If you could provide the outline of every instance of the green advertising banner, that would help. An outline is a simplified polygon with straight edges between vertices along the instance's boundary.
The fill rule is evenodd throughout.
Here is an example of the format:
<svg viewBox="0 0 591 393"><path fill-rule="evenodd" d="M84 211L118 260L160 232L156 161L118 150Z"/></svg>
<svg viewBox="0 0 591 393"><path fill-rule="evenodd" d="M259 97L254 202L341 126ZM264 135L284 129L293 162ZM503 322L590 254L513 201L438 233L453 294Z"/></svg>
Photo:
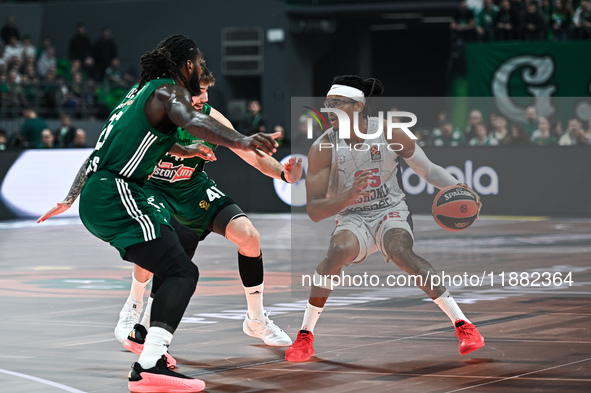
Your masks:
<svg viewBox="0 0 591 393"><path fill-rule="evenodd" d="M514 43L502 43L466 44L466 54L468 75L469 93L471 97L533 97L549 96L564 97L583 97L591 95L591 42L516 42Z"/></svg>
<svg viewBox="0 0 591 393"><path fill-rule="evenodd" d="M575 117L586 123L591 117L591 42L516 42L506 43L466 44L466 54L468 77L468 89L470 97L493 97L493 107L480 109L488 113L494 112L502 114L511 122L524 122L525 114L527 106L534 106L539 116L560 120L565 127L567 120Z"/></svg>

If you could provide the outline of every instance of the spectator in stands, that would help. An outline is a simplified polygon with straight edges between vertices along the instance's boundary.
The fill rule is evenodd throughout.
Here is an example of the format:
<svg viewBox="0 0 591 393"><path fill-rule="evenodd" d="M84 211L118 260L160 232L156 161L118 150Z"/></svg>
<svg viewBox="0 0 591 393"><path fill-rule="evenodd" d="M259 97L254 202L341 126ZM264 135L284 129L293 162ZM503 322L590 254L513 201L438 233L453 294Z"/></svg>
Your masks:
<svg viewBox="0 0 591 393"><path fill-rule="evenodd" d="M498 146L499 142L489 133L484 123L481 123L476 126L476 136L469 141L469 146Z"/></svg>
<svg viewBox="0 0 591 393"><path fill-rule="evenodd" d="M38 84L39 80L39 75L36 68L35 60L32 56L31 58L27 58L26 62L23 64L22 69L22 74L27 77L30 83L34 84Z"/></svg>
<svg viewBox="0 0 591 393"><path fill-rule="evenodd" d="M108 67L112 65L112 60L118 56L116 45L111 35L111 28L105 27L101 30L101 35L95 43L93 47L93 54L97 81L102 81L105 76L105 72Z"/></svg>
<svg viewBox="0 0 591 393"><path fill-rule="evenodd" d="M559 119L553 118L549 119L550 123L550 133L556 137L559 140L563 134L562 125L561 121Z"/></svg>
<svg viewBox="0 0 591 393"><path fill-rule="evenodd" d="M68 71L63 74L64 78L67 82L69 82L73 81L74 77L75 74L80 73L83 79L86 79L86 76L83 70L82 63L78 60L72 60L70 63L70 67Z"/></svg>
<svg viewBox="0 0 591 393"><path fill-rule="evenodd" d="M24 147L33 148L41 148L42 144L41 135L43 130L47 128L47 126L44 120L38 117L36 112L31 108L26 107L23 111L23 115L25 119L20 131L20 135L23 137Z"/></svg>
<svg viewBox="0 0 591 393"><path fill-rule="evenodd" d="M476 30L478 37L479 41L487 42L494 40L495 21L498 11L498 7L493 4L492 0L483 0L483 7L478 13L476 19Z"/></svg>
<svg viewBox="0 0 591 393"><path fill-rule="evenodd" d="M127 73L122 70L120 66L120 59L116 57L111 60L110 66L105 70L104 82L111 86L116 87L129 88L136 82L134 77Z"/></svg>
<svg viewBox="0 0 591 393"><path fill-rule="evenodd" d="M24 93L22 82L22 77L18 71L18 66L14 66L9 68L8 73L8 79L6 84L7 92L9 96L9 103L8 107L20 110L23 106L27 106L28 102Z"/></svg>
<svg viewBox="0 0 591 393"><path fill-rule="evenodd" d="M531 135L530 139L532 142L535 138L539 138L541 135L550 134L555 136L552 131L552 127L550 122L548 118L541 116L538 121L538 129L533 131L532 135Z"/></svg>
<svg viewBox="0 0 591 393"><path fill-rule="evenodd" d="M266 122L262 115L262 110L259 100L253 99L248 102L247 108L247 112L244 119L239 123L238 131L247 136L249 136L259 132L265 132L266 128Z"/></svg>
<svg viewBox="0 0 591 393"><path fill-rule="evenodd" d="M77 129L75 133L74 140L67 146L70 148L86 148L86 134L85 130L81 129Z"/></svg>
<svg viewBox="0 0 591 393"><path fill-rule="evenodd" d="M15 36L19 42L21 37L18 28L16 25L16 18L12 15L8 17L6 24L1 28L0 35L4 45L8 44L12 36Z"/></svg>
<svg viewBox="0 0 591 393"><path fill-rule="evenodd" d="M414 133L414 134L417 138L415 141L415 143L422 147L426 146L428 143L430 136L430 131L427 129L415 128Z"/></svg>
<svg viewBox="0 0 591 393"><path fill-rule="evenodd" d="M510 130L510 136L509 145L519 145L521 146L530 145L530 138L524 129L523 125L518 123L512 123Z"/></svg>
<svg viewBox="0 0 591 393"><path fill-rule="evenodd" d="M509 144L511 141L510 133L507 126L507 121L505 117L501 115L497 115L497 116L493 125L492 132L493 137L502 145Z"/></svg>
<svg viewBox="0 0 591 393"><path fill-rule="evenodd" d="M5 151L8 149L7 144L7 133L4 129L0 129L0 152Z"/></svg>
<svg viewBox="0 0 591 393"><path fill-rule="evenodd" d="M468 143L464 134L459 128L453 126L452 122L449 120L445 120L441 123L440 128L434 129L431 135L429 144L433 146L463 146L468 144Z"/></svg>
<svg viewBox="0 0 591 393"><path fill-rule="evenodd" d="M534 106L530 106L526 108L526 117L524 125L524 129L527 134L531 137L532 133L536 130L538 129L538 116L536 108Z"/></svg>
<svg viewBox="0 0 591 393"><path fill-rule="evenodd" d="M19 62L22 62L23 56L23 49L21 45L16 36L11 36L8 42L4 48L4 54L3 58L6 63L10 63L12 61L17 57Z"/></svg>
<svg viewBox="0 0 591 393"><path fill-rule="evenodd" d="M486 125L488 130L493 130L496 123L496 121L499 115L495 112L491 112L489 115L488 121L484 124Z"/></svg>
<svg viewBox="0 0 591 393"><path fill-rule="evenodd" d="M522 31L523 39L527 41L537 41L541 40L545 38L546 30L546 23L544 17L538 9L536 3L530 1L527 5L526 12L523 14L521 23L522 27Z"/></svg>
<svg viewBox="0 0 591 393"><path fill-rule="evenodd" d="M71 114L75 114L79 117L82 115L87 113L89 106L92 100L92 90L90 85L84 81L81 72L75 72L66 92L63 99L64 101L64 108L67 108Z"/></svg>
<svg viewBox="0 0 591 393"><path fill-rule="evenodd" d="M52 68L57 69L57 60L55 56L55 49L52 47L50 47L42 53L37 62L37 70L39 74L44 79L49 69Z"/></svg>
<svg viewBox="0 0 591 393"><path fill-rule="evenodd" d="M276 125L273 129L273 133L280 132L281 132L281 135L277 138L275 138L276 142L278 143L279 147L284 146L286 146L287 142L285 138L285 130L283 126L281 125Z"/></svg>
<svg viewBox="0 0 591 393"><path fill-rule="evenodd" d="M50 129L43 129L41 133L41 147L39 148L45 149L49 149L54 148L54 136Z"/></svg>
<svg viewBox="0 0 591 393"><path fill-rule="evenodd" d="M539 117L539 130L536 130L533 134L531 140L532 145L541 146L545 146L558 145L558 140L555 136L551 134L550 129L550 124L547 118L543 117Z"/></svg>
<svg viewBox="0 0 591 393"><path fill-rule="evenodd" d="M552 36L554 41L564 41L569 38L569 34L571 27L572 15L571 11L563 1L564 0L556 0L554 9L550 16L550 25Z"/></svg>
<svg viewBox="0 0 591 393"><path fill-rule="evenodd" d="M465 42L472 41L474 40L475 26L476 26L475 17L473 11L469 9L466 0L460 0L458 3L458 8L455 12L450 26L451 30L451 37L452 43L461 45Z"/></svg>
<svg viewBox="0 0 591 393"><path fill-rule="evenodd" d="M14 71L18 74L18 76L16 80L16 83L20 83L20 70L22 63L21 58L17 56L14 56L8 60L7 65L7 71L9 74Z"/></svg>
<svg viewBox="0 0 591 393"><path fill-rule="evenodd" d="M477 125L483 122L483 117L481 111L477 109L475 109L470 112L468 120L468 125L465 131L465 135L469 141L470 140L476 136L476 129Z"/></svg>
<svg viewBox="0 0 591 393"><path fill-rule="evenodd" d="M321 135L322 135L323 131L320 127L316 121L306 114L303 114L298 118L295 130L290 137L292 147L303 148L307 151L313 142ZM308 139L308 119L312 120L312 134Z"/></svg>
<svg viewBox="0 0 591 393"><path fill-rule="evenodd" d="M59 107L62 100L62 93L57 80L56 67L48 68L48 71L43 79L43 83L39 89L39 101L40 107L46 111L48 117L58 117Z"/></svg>
<svg viewBox="0 0 591 393"><path fill-rule="evenodd" d="M23 61L27 62L27 60L32 58L34 62L35 60L37 55L37 51L36 47L32 44L31 39L32 39L30 34L26 34L23 36L22 47L22 51Z"/></svg>
<svg viewBox="0 0 591 393"><path fill-rule="evenodd" d="M591 5L589 0L581 0L580 5L576 10L573 17L574 31L574 38L580 40L587 39L591 39Z"/></svg>
<svg viewBox="0 0 591 393"><path fill-rule="evenodd" d="M437 120L438 124L440 125L445 121L451 120L450 119L448 112L444 110L443 110L438 113Z"/></svg>
<svg viewBox="0 0 591 393"><path fill-rule="evenodd" d="M499 40L512 40L517 38L516 36L518 28L519 23L519 19L516 11L511 8L511 3L507 0L502 0L500 3L500 9L495 18L496 38Z"/></svg>
<svg viewBox="0 0 591 393"><path fill-rule="evenodd" d="M575 118L571 118L568 123L568 128L564 135L561 136L558 143L561 147L562 146L585 145L583 146L591 145L591 139L586 135L581 123L579 119Z"/></svg>
<svg viewBox="0 0 591 393"><path fill-rule="evenodd" d="M53 47L51 43L51 39L48 37L44 37L41 43L40 47L37 48L37 52L36 56L38 60L42 55L44 52L48 50L48 48Z"/></svg>
<svg viewBox="0 0 591 393"><path fill-rule="evenodd" d="M76 132L76 128L72 126L71 121L71 116L67 114L62 114L60 127L54 131L55 143L56 147L63 148L68 147L73 142Z"/></svg>
<svg viewBox="0 0 591 393"><path fill-rule="evenodd" d="M94 62L92 55L92 46L91 41L86 32L86 28L83 23L79 23L76 27L76 31L75 34L70 41L69 46L68 57L70 61L78 60L81 66L91 80L94 76L93 72Z"/></svg>

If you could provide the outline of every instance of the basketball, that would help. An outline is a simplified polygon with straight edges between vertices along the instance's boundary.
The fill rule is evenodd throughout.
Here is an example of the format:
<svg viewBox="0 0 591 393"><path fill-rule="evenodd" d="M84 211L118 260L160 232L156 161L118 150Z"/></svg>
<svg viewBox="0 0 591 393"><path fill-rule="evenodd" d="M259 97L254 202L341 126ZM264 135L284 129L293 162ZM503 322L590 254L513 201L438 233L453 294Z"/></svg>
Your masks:
<svg viewBox="0 0 591 393"><path fill-rule="evenodd" d="M448 231L460 231L466 229L476 220L478 213L478 204L475 195L466 188L454 185L441 189L436 196L432 208L432 213L435 220L442 228Z"/></svg>

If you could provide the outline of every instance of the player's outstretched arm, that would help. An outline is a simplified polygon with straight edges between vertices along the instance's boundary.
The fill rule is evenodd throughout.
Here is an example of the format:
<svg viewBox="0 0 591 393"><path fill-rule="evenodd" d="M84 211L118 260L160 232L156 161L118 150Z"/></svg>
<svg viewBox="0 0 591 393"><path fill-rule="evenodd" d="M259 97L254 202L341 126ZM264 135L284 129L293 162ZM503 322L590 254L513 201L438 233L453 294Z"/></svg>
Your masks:
<svg viewBox="0 0 591 393"><path fill-rule="evenodd" d="M87 179L86 171L86 167L88 163L90 157L85 160L85 161L79 170L66 198L37 219L37 223L40 223L51 217L58 215L64 212L69 209L79 195Z"/></svg>
<svg viewBox="0 0 591 393"><path fill-rule="evenodd" d="M329 181L332 157L332 153L331 149L320 149L320 143L329 143L325 134L316 140L310 149L308 156L308 169L306 179L307 207L307 212L312 221L317 222L330 217L336 214L348 206L358 198L372 194L364 189L369 185L370 172L367 170L362 171L356 178L352 186L344 192L326 199Z"/></svg>
<svg viewBox="0 0 591 393"><path fill-rule="evenodd" d="M211 143L243 150L249 150L257 152L259 148L266 153L271 154L275 152L278 145L270 134L265 134L259 133L252 136L245 136L232 129L221 124L210 116L198 112L192 105L191 97L188 91L181 87L174 85L165 85L155 90L155 99L149 102L150 108L158 112L158 106L161 105L170 120L175 124L186 130L193 135ZM152 113L147 113L151 124L159 123L154 119L150 119Z"/></svg>
<svg viewBox="0 0 591 393"><path fill-rule="evenodd" d="M479 195L473 190L465 184L461 183L446 170L430 161L420 146L416 145L414 141L408 138L408 140L403 142L404 149L400 152L405 160L416 173L430 184L440 189L450 186L459 185L469 190L475 195L480 209L482 205Z"/></svg>
<svg viewBox="0 0 591 393"><path fill-rule="evenodd" d="M284 166L271 156L261 152L256 153L253 151L247 151L235 149L231 149L235 153L250 165L257 169L262 173L274 179L282 179L282 173L288 183L293 183L298 181L301 179L302 171L302 163L301 159L297 160L292 159ZM211 108L210 116L217 120L222 124L233 129L231 122L222 114L214 108ZM274 134L271 136L275 138L279 136Z"/></svg>

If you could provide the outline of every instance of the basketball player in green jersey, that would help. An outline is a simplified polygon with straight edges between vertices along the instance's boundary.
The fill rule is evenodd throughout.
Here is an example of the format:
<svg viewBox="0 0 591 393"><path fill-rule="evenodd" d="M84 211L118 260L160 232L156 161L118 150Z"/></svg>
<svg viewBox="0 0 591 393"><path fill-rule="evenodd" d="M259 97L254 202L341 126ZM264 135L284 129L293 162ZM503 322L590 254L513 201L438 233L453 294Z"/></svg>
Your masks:
<svg viewBox="0 0 591 393"><path fill-rule="evenodd" d="M65 210L80 192L80 217L86 228L93 234L118 249L122 257L161 277L162 282L152 304L150 326L141 355L130 371L128 386L134 392L160 391L195 392L203 390L206 384L201 380L190 378L167 369L165 354L197 284L199 271L187 255L181 240L186 232L192 236L192 232L172 218L165 209L158 209L149 203L142 187L162 155L168 151L188 158L198 153L175 144L177 127L181 127L192 135L205 139L212 143L243 150L274 152L277 145L271 136L263 134L246 137L221 124L211 117L198 112L191 104L191 96L199 93L200 66L201 54L195 43L187 36L175 35L165 39L152 51L145 54L140 60L142 71L139 87L131 89L111 114L100 135L94 151L79 172L69 195L63 202L41 217L39 221Z"/></svg>
<svg viewBox="0 0 591 393"><path fill-rule="evenodd" d="M242 330L248 335L262 339L269 346L289 346L292 342L288 335L269 319L263 308L263 266L260 248L260 235L252 223L234 202L216 187L215 181L209 179L203 169L205 161L199 157L182 159L166 154L159 162L153 174L144 187L149 203L168 210L179 221L194 231L199 240L203 240L211 231L226 237L238 246L238 264L240 276L245 290L248 309ZM151 302L160 285L160 279L155 277L141 324L138 323L143 304L143 296L152 274L135 264L132 276L132 286L129 297L120 313L120 318L115 331L115 336L126 348L135 353L141 353L146 329L149 325ZM291 183L299 181L302 173L301 158L296 163L293 159L284 166L268 155L233 150L248 163L270 177L284 180ZM219 112L207 104L209 87L216 81L210 71L202 63L201 94L193 98L193 106L204 113L212 116L222 124L232 126L230 122ZM180 128L177 135L177 143L186 146L202 141L214 150L215 145L200 140ZM177 363L168 354L169 367ZM193 256L195 249L188 251L189 256Z"/></svg>

